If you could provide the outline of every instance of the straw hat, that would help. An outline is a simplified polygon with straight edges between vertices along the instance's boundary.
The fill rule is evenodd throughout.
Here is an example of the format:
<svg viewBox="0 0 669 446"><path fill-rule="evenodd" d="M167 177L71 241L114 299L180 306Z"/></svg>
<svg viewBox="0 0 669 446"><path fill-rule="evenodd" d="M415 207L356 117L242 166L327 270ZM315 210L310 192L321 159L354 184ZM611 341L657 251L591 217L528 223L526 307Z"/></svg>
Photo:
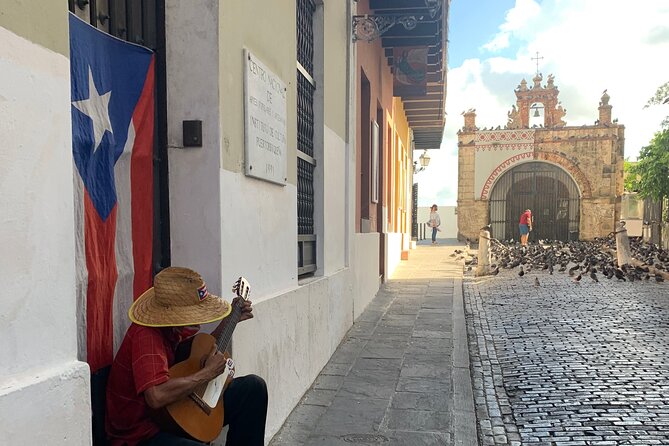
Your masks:
<svg viewBox="0 0 669 446"><path fill-rule="evenodd" d="M183 326L203 324L220 320L229 315L231 311L231 305L223 299L208 292L205 282L199 274L191 269L179 267L168 267L157 274L154 279L154 286L142 294L131 306L128 313L131 320L136 324L153 327Z"/></svg>

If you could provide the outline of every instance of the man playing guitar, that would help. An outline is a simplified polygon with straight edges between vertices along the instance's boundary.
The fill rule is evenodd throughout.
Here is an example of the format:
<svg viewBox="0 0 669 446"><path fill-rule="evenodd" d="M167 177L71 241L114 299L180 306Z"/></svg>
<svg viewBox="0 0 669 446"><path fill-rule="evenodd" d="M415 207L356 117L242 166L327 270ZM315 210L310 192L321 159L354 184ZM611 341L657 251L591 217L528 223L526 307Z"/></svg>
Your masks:
<svg viewBox="0 0 669 446"><path fill-rule="evenodd" d="M153 414L194 394L197 388L201 388L229 369L230 363L214 345L209 354L203 357L198 371L186 376L171 376L170 369L175 363L175 354L180 343L192 339L202 324L222 320L212 334L216 337L225 330L233 306L238 306L237 317L240 322L253 317L251 302L238 297L231 304L209 293L204 282L199 274L186 268L170 267L156 275L153 286L135 301L128 312L132 322L112 365L107 388L106 411L106 431L113 446L158 445L199 445L206 444L165 430ZM224 425L229 425L226 446L263 446L268 397L264 379L254 375L232 379L223 393Z"/></svg>

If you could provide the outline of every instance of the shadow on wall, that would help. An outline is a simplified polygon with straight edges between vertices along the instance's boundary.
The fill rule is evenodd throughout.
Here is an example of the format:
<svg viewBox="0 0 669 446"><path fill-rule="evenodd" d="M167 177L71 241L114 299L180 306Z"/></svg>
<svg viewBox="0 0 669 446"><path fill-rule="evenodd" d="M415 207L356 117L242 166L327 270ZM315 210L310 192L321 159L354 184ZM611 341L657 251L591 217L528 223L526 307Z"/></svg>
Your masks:
<svg viewBox="0 0 669 446"><path fill-rule="evenodd" d="M438 211L441 221L440 231L436 234L438 239L457 238L458 231L457 224L456 206L442 206L438 205ZM430 207L418 207L418 223L421 224L428 222L430 213ZM431 233L429 227L426 236L427 238L431 237Z"/></svg>

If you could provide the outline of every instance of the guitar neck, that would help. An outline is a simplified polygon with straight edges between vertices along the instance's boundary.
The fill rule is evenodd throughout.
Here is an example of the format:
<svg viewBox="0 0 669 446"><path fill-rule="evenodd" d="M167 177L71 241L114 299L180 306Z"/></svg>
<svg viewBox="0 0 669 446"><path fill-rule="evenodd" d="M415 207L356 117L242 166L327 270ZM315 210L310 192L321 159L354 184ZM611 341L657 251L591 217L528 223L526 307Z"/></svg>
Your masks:
<svg viewBox="0 0 669 446"><path fill-rule="evenodd" d="M241 317L242 313L243 300L239 300L236 304L233 304L231 314L225 318L227 321L225 327L222 331L216 338L216 344L218 351L226 351L230 344L234 330Z"/></svg>

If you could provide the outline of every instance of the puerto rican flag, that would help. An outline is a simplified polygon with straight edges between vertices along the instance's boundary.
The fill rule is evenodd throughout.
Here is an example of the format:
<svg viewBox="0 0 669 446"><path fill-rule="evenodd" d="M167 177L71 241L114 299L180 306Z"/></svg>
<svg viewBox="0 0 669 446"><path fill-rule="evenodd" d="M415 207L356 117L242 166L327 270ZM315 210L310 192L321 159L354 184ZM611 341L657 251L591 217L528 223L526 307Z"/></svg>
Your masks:
<svg viewBox="0 0 669 446"><path fill-rule="evenodd" d="M80 356L88 362L93 373L110 364L129 324L127 310L134 300L152 284L153 220L153 166L152 161L154 133L154 53L149 49L122 41L94 28L70 13L71 100L73 151L75 170L75 208L77 283Z"/></svg>

